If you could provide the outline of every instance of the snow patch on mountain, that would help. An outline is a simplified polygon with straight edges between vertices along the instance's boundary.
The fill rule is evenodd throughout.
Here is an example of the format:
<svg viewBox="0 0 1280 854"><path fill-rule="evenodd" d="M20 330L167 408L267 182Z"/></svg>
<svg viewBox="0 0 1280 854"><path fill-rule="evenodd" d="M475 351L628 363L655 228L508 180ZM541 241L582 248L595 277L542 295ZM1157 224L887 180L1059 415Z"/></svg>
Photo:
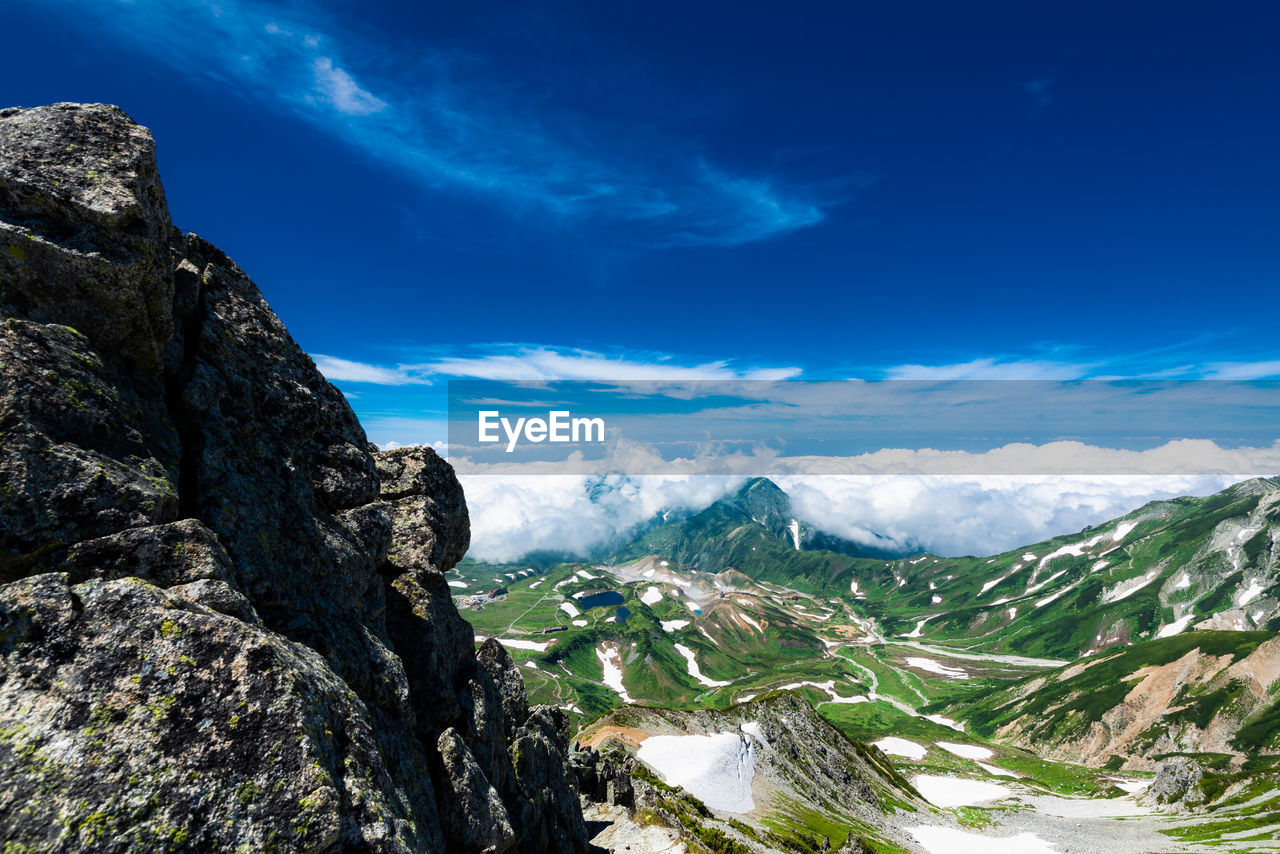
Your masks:
<svg viewBox="0 0 1280 854"><path fill-rule="evenodd" d="M682 736L651 736L642 742L636 753L637 758L654 770L667 784L682 787L712 809L739 814L749 813L755 806L750 787L755 775L756 756L753 741L738 732Z"/></svg>
<svg viewBox="0 0 1280 854"><path fill-rule="evenodd" d="M686 659L689 675L701 684L710 687L720 687L732 684L728 681L713 680L702 674L694 652L686 646L676 643L673 647Z"/></svg>

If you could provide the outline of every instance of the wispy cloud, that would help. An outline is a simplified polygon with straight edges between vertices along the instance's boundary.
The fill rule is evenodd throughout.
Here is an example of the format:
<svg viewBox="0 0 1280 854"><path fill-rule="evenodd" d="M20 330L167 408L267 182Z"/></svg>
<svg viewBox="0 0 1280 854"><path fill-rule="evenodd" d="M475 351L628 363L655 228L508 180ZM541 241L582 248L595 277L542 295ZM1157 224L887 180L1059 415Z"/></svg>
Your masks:
<svg viewBox="0 0 1280 854"><path fill-rule="evenodd" d="M364 116L379 112L388 107L384 101L361 88L350 74L343 69L335 67L331 58L323 56L315 59L312 64L315 76L317 90L338 112L350 116Z"/></svg>
<svg viewBox="0 0 1280 854"><path fill-rule="evenodd" d="M1245 381L1280 378L1280 360L1268 361L1216 362L1206 366L1205 377L1213 379L1239 381Z"/></svg>
<svg viewBox="0 0 1280 854"><path fill-rule="evenodd" d="M820 223L833 203L773 175L730 173L692 152L682 156L668 154L685 148L684 140L668 140L672 145L634 146L591 118L565 113L530 114L520 78L482 79L475 65L426 45L412 55L388 56L386 44L366 44L343 25L326 20L316 7L223 0L41 0L42 10L57 4L74 13L73 19L189 76L212 80L274 109L290 111L371 156L413 176L428 189L464 191L516 210L531 209L583 223L608 222L630 228L626 241L658 246L734 246L784 235Z"/></svg>
<svg viewBox="0 0 1280 854"><path fill-rule="evenodd" d="M583 349L537 345L495 344L471 349L483 351L473 355L449 356L391 366L363 363L321 355L313 357L322 373L330 380L388 385L430 384L433 377L521 381L579 380L600 381L783 380L798 377L800 368L783 366L777 367L743 366L727 360L700 361L675 355L656 353L605 353Z"/></svg>
<svg viewBox="0 0 1280 854"><path fill-rule="evenodd" d="M1178 348L1158 348L1150 351L1074 360L1048 358L992 356L963 361L934 364L905 364L879 369L885 379L942 381L959 380L1052 380L1065 381L1081 379L1108 380L1219 380L1241 382L1280 378L1280 360L1255 360L1186 362L1190 353Z"/></svg>
<svg viewBox="0 0 1280 854"><path fill-rule="evenodd" d="M699 180L693 186L701 191L703 196L698 205L707 211L708 218L700 221L691 219L665 239L669 245L741 245L814 225L822 221L825 216L818 204L781 193L768 179L731 176L701 162L696 176Z"/></svg>
<svg viewBox="0 0 1280 854"><path fill-rule="evenodd" d="M919 380L940 381L975 380L1070 380L1083 378L1101 363L1083 363L1030 359L1018 359L1006 360L994 357L984 357L965 362L934 365L908 364L889 367L884 372L885 378L893 380Z"/></svg>
<svg viewBox="0 0 1280 854"><path fill-rule="evenodd" d="M574 348L518 347L513 352L461 357L447 357L413 366L413 370L434 374L481 379L624 381L631 380L782 380L797 377L801 369L793 367L741 367L727 360L696 362L665 354L614 355Z"/></svg>
<svg viewBox="0 0 1280 854"><path fill-rule="evenodd" d="M370 364L315 353L313 357L317 367L326 378L334 382L346 382L367 383L379 385L399 385L430 384L430 379L399 366L389 367Z"/></svg>

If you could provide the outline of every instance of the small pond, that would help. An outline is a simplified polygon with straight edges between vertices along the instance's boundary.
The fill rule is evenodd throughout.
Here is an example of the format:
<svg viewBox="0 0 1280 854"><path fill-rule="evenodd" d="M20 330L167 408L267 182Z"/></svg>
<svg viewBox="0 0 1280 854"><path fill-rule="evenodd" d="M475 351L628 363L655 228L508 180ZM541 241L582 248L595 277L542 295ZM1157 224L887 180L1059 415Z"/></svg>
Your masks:
<svg viewBox="0 0 1280 854"><path fill-rule="evenodd" d="M626 607L618 607L615 618L616 622L621 624L625 624L627 619L631 613Z"/></svg>
<svg viewBox="0 0 1280 854"><path fill-rule="evenodd" d="M582 596L577 601L578 607L584 610L590 609L595 607L621 605L625 600L622 594L616 591L603 591Z"/></svg>

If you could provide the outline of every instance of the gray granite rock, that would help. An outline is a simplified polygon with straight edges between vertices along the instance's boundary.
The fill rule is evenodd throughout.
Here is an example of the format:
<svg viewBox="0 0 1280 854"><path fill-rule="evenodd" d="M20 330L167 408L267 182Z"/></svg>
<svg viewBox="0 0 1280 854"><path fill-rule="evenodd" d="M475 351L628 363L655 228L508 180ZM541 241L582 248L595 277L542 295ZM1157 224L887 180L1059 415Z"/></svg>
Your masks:
<svg viewBox="0 0 1280 854"><path fill-rule="evenodd" d="M241 268L203 238L178 232L169 221L150 134L113 106L62 104L29 110L0 110L0 830L7 850L81 851L583 851L586 837L575 787L568 774L564 715L529 707L511 659L495 644L476 661L473 630L456 611L443 577L470 545L466 500L450 466L428 448L375 452L342 394L322 377Z"/></svg>

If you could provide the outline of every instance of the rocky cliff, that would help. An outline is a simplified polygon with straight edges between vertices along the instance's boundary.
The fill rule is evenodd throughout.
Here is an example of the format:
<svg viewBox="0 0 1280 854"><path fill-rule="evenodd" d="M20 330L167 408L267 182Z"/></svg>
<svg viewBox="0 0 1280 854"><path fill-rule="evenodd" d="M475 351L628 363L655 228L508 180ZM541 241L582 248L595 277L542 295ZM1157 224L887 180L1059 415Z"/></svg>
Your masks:
<svg viewBox="0 0 1280 854"><path fill-rule="evenodd" d="M0 111L0 826L5 850L448 851L584 851L586 835L574 785L566 773L567 721L555 708L530 709L510 656L492 640L476 652L471 627L457 614L442 576L468 548L467 506L451 468L427 448L376 452L342 395L319 374L243 271L213 245L171 225L149 133L113 106L62 104Z"/></svg>

